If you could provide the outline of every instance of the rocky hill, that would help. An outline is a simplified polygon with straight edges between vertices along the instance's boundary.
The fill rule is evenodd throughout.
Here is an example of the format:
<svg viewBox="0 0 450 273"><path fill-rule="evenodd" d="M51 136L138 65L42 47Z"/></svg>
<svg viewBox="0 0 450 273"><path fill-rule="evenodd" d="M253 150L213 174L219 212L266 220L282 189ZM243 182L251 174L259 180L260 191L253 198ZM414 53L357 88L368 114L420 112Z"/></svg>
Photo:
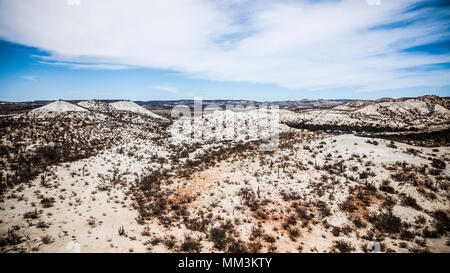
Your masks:
<svg viewBox="0 0 450 273"><path fill-rule="evenodd" d="M120 102L115 102L110 104L113 108L119 111L126 111L135 113L148 116L159 119L164 120L166 119L146 109L131 101L118 101Z"/></svg>
<svg viewBox="0 0 450 273"><path fill-rule="evenodd" d="M390 128L396 130L400 130L419 129L423 130L435 127L448 127L450 120L449 99L432 96L425 96L417 98L407 98L394 100L390 99L383 99L376 101L353 101L330 109L322 110L307 110L294 114L291 112L284 112L282 120L287 123L292 123L312 125L351 126L383 128Z"/></svg>
<svg viewBox="0 0 450 273"><path fill-rule="evenodd" d="M90 110L93 111L104 113L110 113L115 111L115 109L109 104L105 102L97 100L89 100L85 101L78 102L77 105Z"/></svg>

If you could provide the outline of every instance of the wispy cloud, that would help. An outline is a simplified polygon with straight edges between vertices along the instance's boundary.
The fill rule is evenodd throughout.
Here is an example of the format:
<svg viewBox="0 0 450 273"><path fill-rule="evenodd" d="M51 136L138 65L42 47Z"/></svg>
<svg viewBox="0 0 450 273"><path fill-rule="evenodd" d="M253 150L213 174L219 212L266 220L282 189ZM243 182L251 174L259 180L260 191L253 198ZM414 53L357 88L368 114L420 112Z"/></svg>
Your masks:
<svg viewBox="0 0 450 273"><path fill-rule="evenodd" d="M130 68L130 66L117 64L101 63L82 63L68 62L64 62L52 61L54 62L46 61L39 61L39 63L57 66L61 66L66 67L73 69L83 69L104 70L121 70Z"/></svg>
<svg viewBox="0 0 450 273"><path fill-rule="evenodd" d="M172 93L178 93L178 89L176 87L162 86L151 86L152 89L155 89L164 91Z"/></svg>
<svg viewBox="0 0 450 273"><path fill-rule="evenodd" d="M0 38L42 49L49 53L54 65L64 65L79 69L122 69L135 66L179 71L190 77L220 81L232 81L275 84L286 88L314 90L328 88L348 87L363 91L422 86L441 86L450 84L449 68L429 70L420 68L450 62L449 50L436 53L427 50L428 45L445 43L450 35L447 20L450 14L447 1L398 0L394 1L372 0L310 1L277 0L248 1L164 0L147 1L141 0L119 1L91 0L74 7L62 1L40 0L38 6L24 0L12 1L0 0Z"/></svg>
<svg viewBox="0 0 450 273"><path fill-rule="evenodd" d="M35 76L27 75L24 75L20 76L20 77L26 80L33 81L37 80L36 79L36 78Z"/></svg>

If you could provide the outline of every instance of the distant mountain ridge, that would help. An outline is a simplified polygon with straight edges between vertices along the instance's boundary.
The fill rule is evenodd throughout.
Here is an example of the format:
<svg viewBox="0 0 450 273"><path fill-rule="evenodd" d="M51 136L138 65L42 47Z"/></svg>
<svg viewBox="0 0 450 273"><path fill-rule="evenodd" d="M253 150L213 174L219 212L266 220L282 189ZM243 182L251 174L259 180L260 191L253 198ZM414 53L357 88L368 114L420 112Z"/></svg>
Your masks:
<svg viewBox="0 0 450 273"><path fill-rule="evenodd" d="M281 108L298 108L321 107L328 108L354 101L349 99L323 99L313 100L307 99L283 101L266 101L244 100L224 100L202 100L203 106L214 104L224 108L227 105L256 106L257 107L261 105L277 105ZM140 106L154 107L159 108L171 108L177 105L185 105L193 107L194 103L194 100L180 99L182 100L162 100L140 101L132 101ZM33 108L40 107L58 100L34 100L36 101L12 102L2 102L5 104L17 105L17 106L21 105L27 108ZM109 99L96 99L95 101L110 103L115 103L123 100ZM74 104L78 104L87 100L64 100Z"/></svg>
<svg viewBox="0 0 450 273"><path fill-rule="evenodd" d="M203 106L214 104L223 108L227 105L256 106L257 107L261 105L277 105L281 108L303 109L314 108L329 108L338 107L337 110L342 106L342 110L357 109L373 104L383 102L390 102L403 101L413 99L417 99L425 101L428 103L436 103L441 105L450 110L450 97L440 97L432 95L425 95L427 96L415 97L406 97L397 99L387 98L382 98L375 100L336 99L318 99L316 100L310 99L279 101L266 101L244 100L227 100L223 99L213 100L202 100ZM193 107L194 103L194 100L188 99L182 99L178 100L166 100L132 101L140 106L143 106L167 109L177 105L185 105ZM36 101L13 102L0 102L0 108L7 108L9 105L19 107L30 109L43 106L58 100L34 100ZM96 101L108 103L113 103L123 101L118 99L99 99L91 101ZM65 100L65 101L75 104L88 100Z"/></svg>

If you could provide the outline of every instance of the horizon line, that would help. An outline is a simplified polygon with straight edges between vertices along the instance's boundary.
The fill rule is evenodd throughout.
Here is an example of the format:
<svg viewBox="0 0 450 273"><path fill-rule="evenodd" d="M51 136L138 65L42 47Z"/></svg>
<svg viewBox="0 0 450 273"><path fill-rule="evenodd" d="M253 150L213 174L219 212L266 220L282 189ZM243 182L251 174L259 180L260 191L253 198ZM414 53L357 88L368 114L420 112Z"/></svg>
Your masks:
<svg viewBox="0 0 450 273"><path fill-rule="evenodd" d="M433 96L441 98L450 98L450 96L441 96L433 94L427 94L425 95L417 96L395 97L382 97L375 99L366 99L358 98L354 99L346 98L331 98L309 99L305 98L303 99L281 100L264 100L242 99L200 99L203 101L242 101L261 102L259 103L268 102L278 102L301 101L319 101L323 100L330 101L338 101L342 100L353 101L375 101L383 99L391 99L395 100L402 99L421 98L422 97ZM104 101L122 101L145 102L165 102L188 101L195 101L195 98L177 99L160 99L144 100L140 99L136 100L130 99L119 99L115 98L105 99L100 99L94 98L96 99L48 99L26 100L22 101L4 100L0 100L0 103L30 103L37 102L56 101L60 100L69 102L72 101L87 101L91 100Z"/></svg>

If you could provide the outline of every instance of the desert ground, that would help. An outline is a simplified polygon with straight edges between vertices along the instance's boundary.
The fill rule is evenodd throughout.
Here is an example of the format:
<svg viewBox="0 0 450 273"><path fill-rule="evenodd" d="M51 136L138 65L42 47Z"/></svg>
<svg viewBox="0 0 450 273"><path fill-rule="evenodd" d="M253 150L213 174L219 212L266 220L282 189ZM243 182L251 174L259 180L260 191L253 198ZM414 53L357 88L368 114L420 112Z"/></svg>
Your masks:
<svg viewBox="0 0 450 273"><path fill-rule="evenodd" d="M414 98L343 102L337 105L298 107L288 105L277 112L280 123L277 147L271 150L260 149L270 141L269 129L257 123L263 116L255 109L210 111L202 117L171 117L168 110L152 111L131 101L109 103L93 100L76 103L57 101L26 111L3 111L0 120L0 252L290 252L450 252L450 133L450 99L433 96ZM201 118L204 122L190 134L181 134L182 130L199 123ZM225 116L232 122L221 131L216 128ZM249 128L245 137L235 137L241 128ZM273 121L275 112L268 110L263 117ZM255 137L258 132L268 133L264 139ZM191 137L200 131L202 138Z"/></svg>

